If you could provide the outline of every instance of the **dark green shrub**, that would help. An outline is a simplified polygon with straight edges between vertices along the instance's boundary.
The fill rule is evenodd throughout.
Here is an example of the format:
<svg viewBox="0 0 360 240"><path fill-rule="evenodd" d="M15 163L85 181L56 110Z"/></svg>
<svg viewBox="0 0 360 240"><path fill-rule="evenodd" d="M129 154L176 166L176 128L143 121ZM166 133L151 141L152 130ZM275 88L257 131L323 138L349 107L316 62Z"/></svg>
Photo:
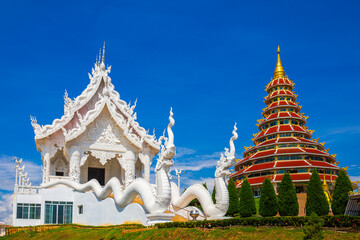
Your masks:
<svg viewBox="0 0 360 240"><path fill-rule="evenodd" d="M299 212L299 206L297 197L295 189L293 185L292 180L288 172L283 175L283 177L279 187L278 197L278 201L279 213L282 216L297 216Z"/></svg>
<svg viewBox="0 0 360 240"><path fill-rule="evenodd" d="M214 186L212 194L212 199L214 204L216 204L216 191L215 186Z"/></svg>
<svg viewBox="0 0 360 240"><path fill-rule="evenodd" d="M229 206L228 210L226 214L228 216L233 216L239 212L239 200L236 187L234 182L233 179L230 178L229 183L228 181L228 186L227 186L229 194Z"/></svg>
<svg viewBox="0 0 360 240"><path fill-rule="evenodd" d="M278 210L278 204L276 194L273 186L270 179L269 178L265 178L261 188L261 195L259 205L259 214L264 217L274 216L277 214Z"/></svg>
<svg viewBox="0 0 360 240"><path fill-rule="evenodd" d="M334 214L334 215L343 214L345 213L346 206L348 201L348 196L349 192L353 190L352 188L352 184L347 175L345 171L346 170L341 169L339 173L337 180L336 178L334 193L333 195L333 199L331 207Z"/></svg>
<svg viewBox="0 0 360 240"><path fill-rule="evenodd" d="M246 178L241 185L240 194L239 213L239 215L242 217L249 217L256 213L256 210L254 197L252 189Z"/></svg>
<svg viewBox="0 0 360 240"><path fill-rule="evenodd" d="M304 239L324 239L323 231L322 228L324 224L324 219L316 215L317 214L313 212L310 217L309 216L303 228L304 235Z"/></svg>
<svg viewBox="0 0 360 240"><path fill-rule="evenodd" d="M317 169L314 169L310 178L307 188L306 212L306 216L310 216L313 212L320 216L327 215L328 215L329 211L329 206L324 192L322 187L322 183L319 175L316 170Z"/></svg>

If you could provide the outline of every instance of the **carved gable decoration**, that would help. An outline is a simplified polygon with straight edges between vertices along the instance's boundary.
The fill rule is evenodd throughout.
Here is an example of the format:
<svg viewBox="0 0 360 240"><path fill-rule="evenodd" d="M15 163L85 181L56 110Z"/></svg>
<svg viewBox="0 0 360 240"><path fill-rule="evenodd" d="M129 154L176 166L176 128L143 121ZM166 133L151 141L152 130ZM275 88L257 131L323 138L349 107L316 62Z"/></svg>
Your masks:
<svg viewBox="0 0 360 240"><path fill-rule="evenodd" d="M127 149L133 149L130 143L127 139L123 137L123 131L115 122L112 118L106 106L104 108L97 118L90 124L87 126L85 131L79 136L66 145L76 145L85 150L96 150L111 151L119 153L126 152Z"/></svg>

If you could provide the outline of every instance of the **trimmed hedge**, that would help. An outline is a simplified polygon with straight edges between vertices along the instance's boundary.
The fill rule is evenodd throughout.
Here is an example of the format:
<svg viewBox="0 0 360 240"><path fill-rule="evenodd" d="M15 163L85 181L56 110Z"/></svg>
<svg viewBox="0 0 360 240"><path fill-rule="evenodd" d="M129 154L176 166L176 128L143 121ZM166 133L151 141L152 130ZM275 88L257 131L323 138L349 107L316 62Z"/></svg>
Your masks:
<svg viewBox="0 0 360 240"><path fill-rule="evenodd" d="M332 210L334 214L344 214L345 212L349 197L348 195L351 190L352 192L352 184L347 175L346 171L343 169L341 169L335 183L335 187L333 196L333 200L331 206Z"/></svg>
<svg viewBox="0 0 360 240"><path fill-rule="evenodd" d="M154 225L160 228L170 228L175 227L184 228L207 227L211 226L212 227L224 227L241 225L244 226L303 226L309 217L302 217L289 216L285 217L252 217L240 218L238 217L229 219L217 220L192 221L186 222L175 222L161 223ZM335 216L320 216L324 221L324 227L355 227L360 226L360 217L354 216L337 215Z"/></svg>
<svg viewBox="0 0 360 240"><path fill-rule="evenodd" d="M239 210L239 199L236 187L234 182L232 178L230 178L227 188L228 188L229 198L229 206L227 211L226 216L235 216L235 214L238 214Z"/></svg>
<svg viewBox="0 0 360 240"><path fill-rule="evenodd" d="M277 214L278 210L278 202L276 194L273 186L270 179L266 177L261 187L261 194L259 204L259 212L261 216L266 217L274 216Z"/></svg>

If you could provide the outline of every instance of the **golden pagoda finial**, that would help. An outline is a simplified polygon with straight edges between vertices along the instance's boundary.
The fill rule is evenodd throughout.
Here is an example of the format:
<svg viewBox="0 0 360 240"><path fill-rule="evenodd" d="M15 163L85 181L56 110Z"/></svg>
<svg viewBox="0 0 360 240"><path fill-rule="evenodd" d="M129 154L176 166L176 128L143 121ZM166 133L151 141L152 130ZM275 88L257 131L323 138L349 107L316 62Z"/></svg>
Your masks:
<svg viewBox="0 0 360 240"><path fill-rule="evenodd" d="M274 73L274 78L280 78L285 76L285 73L283 67L281 63L280 54L280 48L278 45L277 52L277 60L276 67Z"/></svg>

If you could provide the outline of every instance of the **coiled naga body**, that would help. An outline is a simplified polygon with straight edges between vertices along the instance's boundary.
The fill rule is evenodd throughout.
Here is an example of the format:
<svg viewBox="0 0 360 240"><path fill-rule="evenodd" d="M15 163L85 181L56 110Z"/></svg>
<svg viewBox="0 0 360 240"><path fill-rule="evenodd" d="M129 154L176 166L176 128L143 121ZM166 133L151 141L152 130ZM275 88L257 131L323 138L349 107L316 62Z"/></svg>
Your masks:
<svg viewBox="0 0 360 240"><path fill-rule="evenodd" d="M171 182L171 198L172 205L176 214L176 210L179 209L185 208L193 199L197 198L202 206L206 218L214 219L218 219L223 217L226 213L228 209L229 205L229 195L226 182L226 179L230 174L229 168L232 167L235 161L235 150L234 141L238 138L238 134L236 132L237 128L235 123L234 129L232 133L233 135L230 140L230 151L225 147L225 156L221 152L221 157L217 164L215 175L216 205L214 204L211 196L209 192L203 185L199 184L195 184L188 187L184 193L180 197L179 189L175 183Z"/></svg>

